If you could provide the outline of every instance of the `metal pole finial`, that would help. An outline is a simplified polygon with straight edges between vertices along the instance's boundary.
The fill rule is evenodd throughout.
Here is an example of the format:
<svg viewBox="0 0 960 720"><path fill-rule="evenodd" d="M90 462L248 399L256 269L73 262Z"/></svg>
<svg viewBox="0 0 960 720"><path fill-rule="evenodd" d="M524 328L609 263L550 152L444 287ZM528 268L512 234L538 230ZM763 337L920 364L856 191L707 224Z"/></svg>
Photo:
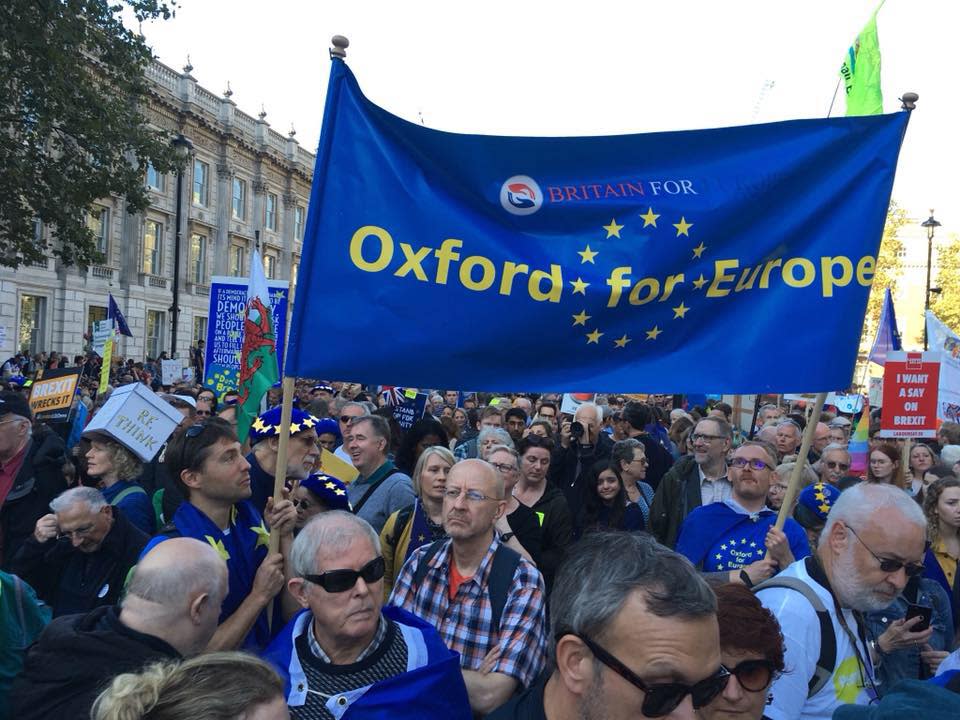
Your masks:
<svg viewBox="0 0 960 720"><path fill-rule="evenodd" d="M346 55L346 48L349 47L349 41L345 36L339 35L332 36L331 42L333 46L329 51L331 58L338 57L336 58L345 59Z"/></svg>
<svg viewBox="0 0 960 720"><path fill-rule="evenodd" d="M911 111L915 109L919 96L916 92L905 92L901 98L899 98L902 104L900 109L907 111Z"/></svg>

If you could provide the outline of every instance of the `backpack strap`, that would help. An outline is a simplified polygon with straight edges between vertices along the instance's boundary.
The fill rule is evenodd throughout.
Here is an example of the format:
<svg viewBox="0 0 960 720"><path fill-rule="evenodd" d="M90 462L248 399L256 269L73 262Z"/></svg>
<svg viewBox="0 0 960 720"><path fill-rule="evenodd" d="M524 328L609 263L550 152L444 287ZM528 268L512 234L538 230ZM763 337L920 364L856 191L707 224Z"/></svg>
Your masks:
<svg viewBox="0 0 960 720"><path fill-rule="evenodd" d="M785 588L801 593L813 607L820 624L820 652L814 674L808 682L808 699L818 693L829 681L835 671L837 648L831 615L819 596L809 585L798 578L776 576L754 586L751 590L755 593L761 590L771 588Z"/></svg>
<svg viewBox="0 0 960 720"><path fill-rule="evenodd" d="M121 501L130 496L137 494L141 494L146 495L146 491L138 485L133 485L123 490L114 498L110 504L113 506L117 506Z"/></svg>
<svg viewBox="0 0 960 720"><path fill-rule="evenodd" d="M491 605L493 626L499 629L502 616L512 583L515 572L521 561L521 554L501 543L496 550L492 562L492 567L487 580L487 590Z"/></svg>
<svg viewBox="0 0 960 720"><path fill-rule="evenodd" d="M407 524L414 513L415 505L413 504L399 510L391 535L387 538L390 545L396 550L401 536Z"/></svg>
<svg viewBox="0 0 960 720"><path fill-rule="evenodd" d="M401 472L398 468L394 467L381 478L372 485L356 505L353 506L353 514L358 515L360 510L373 495L376 491L383 483L387 479L391 476Z"/></svg>
<svg viewBox="0 0 960 720"><path fill-rule="evenodd" d="M442 545L448 539L442 538L431 543L427 548L424 555L419 561L413 577L412 584L416 592L421 585L429 569L429 563L437 553Z"/></svg>

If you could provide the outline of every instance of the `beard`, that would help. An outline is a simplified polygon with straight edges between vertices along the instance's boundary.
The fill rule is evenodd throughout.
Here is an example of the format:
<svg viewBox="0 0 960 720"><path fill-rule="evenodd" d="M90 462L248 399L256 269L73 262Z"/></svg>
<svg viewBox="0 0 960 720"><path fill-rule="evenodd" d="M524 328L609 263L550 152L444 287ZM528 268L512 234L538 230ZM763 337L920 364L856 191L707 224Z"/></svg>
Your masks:
<svg viewBox="0 0 960 720"><path fill-rule="evenodd" d="M595 660L594 675L593 680L583 697L579 700L577 717L581 720L607 720L609 716L608 708L603 686L603 680L599 664Z"/></svg>
<svg viewBox="0 0 960 720"><path fill-rule="evenodd" d="M851 543L848 547L834 563L831 581L833 588L842 607L846 607L863 612L878 611L887 608L895 598L884 595L879 591L882 586L871 586L861 581L854 556L854 547Z"/></svg>

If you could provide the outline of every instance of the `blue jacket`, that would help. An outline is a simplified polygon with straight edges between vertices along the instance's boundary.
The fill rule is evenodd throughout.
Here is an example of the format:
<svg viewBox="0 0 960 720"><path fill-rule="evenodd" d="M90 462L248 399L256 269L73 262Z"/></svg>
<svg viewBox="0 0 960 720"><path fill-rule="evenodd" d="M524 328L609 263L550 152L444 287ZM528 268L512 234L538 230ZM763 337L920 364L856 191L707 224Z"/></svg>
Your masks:
<svg viewBox="0 0 960 720"><path fill-rule="evenodd" d="M459 656L446 647L435 628L411 613L396 607L386 606L381 611L384 617L395 622L408 647L407 672L370 685L343 693L329 699L326 705L337 720L406 720L420 720L436 718L440 720L472 720L472 714L460 667ZM304 610L293 618L268 647L263 657L272 664L284 680L287 704L291 707L303 706L307 695L307 679L296 650L296 639L306 632L313 617L309 610Z"/></svg>
<svg viewBox="0 0 960 720"><path fill-rule="evenodd" d="M145 533L151 535L156 531L155 522L156 516L150 499L146 492L138 482L132 481L119 480L113 485L100 491L108 503L121 509L129 520L138 528Z"/></svg>
<svg viewBox="0 0 960 720"><path fill-rule="evenodd" d="M924 559L925 570L924 577L936 581L942 588L946 594L950 602L954 628L960 625L960 567L955 575L955 579L952 587L950 586L937 558L929 548L926 552Z"/></svg>
<svg viewBox="0 0 960 720"><path fill-rule="evenodd" d="M869 637L878 638L893 621L904 618L907 610L908 596L913 597L919 604L933 607L931 624L935 630L927 643L935 650L951 650L954 631L949 599L937 582L927 578L920 578L918 586L914 580L908 585L903 594L899 595L890 606L880 611L868 612L865 616L869 630ZM920 647L915 646L894 651L884 656L878 671L883 687L889 688L901 680L922 680L928 677L927 672L921 672Z"/></svg>

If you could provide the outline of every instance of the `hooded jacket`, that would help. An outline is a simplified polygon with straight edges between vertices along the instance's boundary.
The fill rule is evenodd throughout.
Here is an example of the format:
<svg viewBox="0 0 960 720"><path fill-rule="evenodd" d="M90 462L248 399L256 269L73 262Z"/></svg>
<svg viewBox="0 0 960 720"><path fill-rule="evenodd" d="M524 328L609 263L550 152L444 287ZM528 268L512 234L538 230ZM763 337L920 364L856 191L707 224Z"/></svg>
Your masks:
<svg viewBox="0 0 960 720"><path fill-rule="evenodd" d="M140 633L125 626L119 620L119 607L98 607L86 615L66 616L54 619L27 653L22 674L15 680L11 694L11 716L20 720L88 720L92 706L97 696L116 675L127 672L134 672L153 662L180 658L179 652L160 638Z"/></svg>
<svg viewBox="0 0 960 720"><path fill-rule="evenodd" d="M0 510L0 537L2 544L0 560L2 569L8 570L12 559L26 539L32 535L37 520L50 512L49 505L52 500L67 488L62 469L67 459L63 440L55 433L42 425L34 428L24 460L11 489Z"/></svg>

